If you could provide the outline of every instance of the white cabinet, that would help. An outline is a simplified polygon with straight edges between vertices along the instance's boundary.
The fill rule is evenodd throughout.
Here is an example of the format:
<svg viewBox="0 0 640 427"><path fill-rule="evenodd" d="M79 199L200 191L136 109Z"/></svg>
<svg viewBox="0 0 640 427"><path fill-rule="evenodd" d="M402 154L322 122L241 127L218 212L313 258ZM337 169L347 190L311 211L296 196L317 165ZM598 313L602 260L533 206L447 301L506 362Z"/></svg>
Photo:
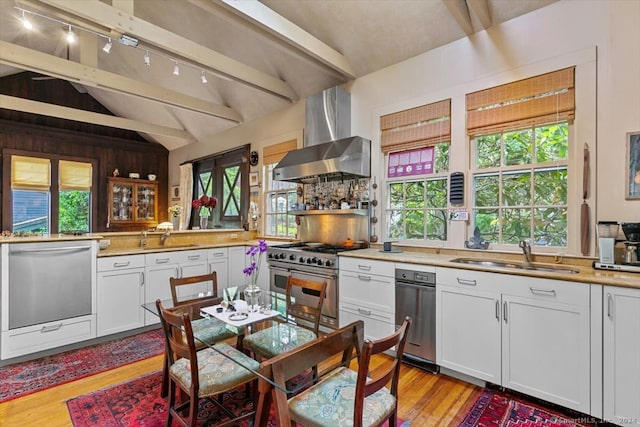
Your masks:
<svg viewBox="0 0 640 427"><path fill-rule="evenodd" d="M209 273L208 256L208 251L204 249L202 250L192 250L177 252L180 256L179 269L179 277L188 277L207 274ZM212 291L211 284L209 283L200 283L187 286L183 286L178 289L178 296L182 297Z"/></svg>
<svg viewBox="0 0 640 427"><path fill-rule="evenodd" d="M228 248L218 248L214 249L210 249L207 256L209 268L209 273L216 272L218 296L223 297L224 295L224 290L228 285L229 281L228 268Z"/></svg>
<svg viewBox="0 0 640 427"><path fill-rule="evenodd" d="M640 422L640 289L635 289L605 286L604 291L604 329L604 419L620 425L637 426Z"/></svg>
<svg viewBox="0 0 640 427"><path fill-rule="evenodd" d="M586 413L590 413L592 364L591 350L590 285L522 276L437 268L437 364L521 392Z"/></svg>
<svg viewBox="0 0 640 427"><path fill-rule="evenodd" d="M144 255L133 255L104 258L98 259L97 288L97 336L103 336L144 326L144 310L141 306L144 302L144 268L145 264Z"/></svg>
<svg viewBox="0 0 640 427"><path fill-rule="evenodd" d="M245 260L246 250L245 246L233 246L228 248L229 257L228 270L228 287L237 287L242 290L247 284L246 277L243 272L246 265Z"/></svg>
<svg viewBox="0 0 640 427"><path fill-rule="evenodd" d="M340 328L356 320L363 320L365 325L364 333L366 339L378 339L392 334L395 329L395 263L391 262L345 257L341 257L339 272L339 322Z"/></svg>
<svg viewBox="0 0 640 427"><path fill-rule="evenodd" d="M170 277L179 277L179 265L180 259L179 252L162 252L160 253L145 254L145 295L144 299L145 303L154 303L157 299L164 300L172 300L169 281ZM159 323L159 317L149 312L145 312L145 325L149 325Z"/></svg>

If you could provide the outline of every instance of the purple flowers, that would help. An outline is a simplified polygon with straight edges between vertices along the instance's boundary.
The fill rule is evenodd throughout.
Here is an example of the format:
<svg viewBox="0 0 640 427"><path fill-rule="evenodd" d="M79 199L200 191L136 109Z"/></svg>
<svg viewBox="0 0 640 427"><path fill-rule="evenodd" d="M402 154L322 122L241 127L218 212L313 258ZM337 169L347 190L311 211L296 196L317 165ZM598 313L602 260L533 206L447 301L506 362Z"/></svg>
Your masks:
<svg viewBox="0 0 640 427"><path fill-rule="evenodd" d="M255 245L251 246L247 251L246 254L250 256L251 260L250 264L243 269L243 273L251 278L251 283L255 285L257 282L260 267L260 263L262 256L267 250L267 244L265 240L260 240L257 246Z"/></svg>

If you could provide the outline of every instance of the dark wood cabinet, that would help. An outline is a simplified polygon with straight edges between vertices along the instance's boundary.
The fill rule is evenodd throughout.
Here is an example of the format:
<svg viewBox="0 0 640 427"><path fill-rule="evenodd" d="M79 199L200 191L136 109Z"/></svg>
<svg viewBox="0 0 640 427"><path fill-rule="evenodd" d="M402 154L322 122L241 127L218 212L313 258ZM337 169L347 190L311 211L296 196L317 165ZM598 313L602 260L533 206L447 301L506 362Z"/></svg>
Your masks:
<svg viewBox="0 0 640 427"><path fill-rule="evenodd" d="M114 225L123 224L143 224L153 226L158 225L158 206L157 202L158 192L158 185L156 181L151 181L138 179L116 178L108 178L109 206L109 222Z"/></svg>

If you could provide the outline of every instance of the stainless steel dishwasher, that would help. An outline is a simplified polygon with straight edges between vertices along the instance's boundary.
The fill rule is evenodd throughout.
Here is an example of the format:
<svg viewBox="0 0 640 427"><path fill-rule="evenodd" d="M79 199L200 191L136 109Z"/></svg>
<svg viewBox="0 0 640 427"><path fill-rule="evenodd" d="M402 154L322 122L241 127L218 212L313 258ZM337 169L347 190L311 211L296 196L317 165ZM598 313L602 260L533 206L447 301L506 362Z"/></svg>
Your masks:
<svg viewBox="0 0 640 427"><path fill-rule="evenodd" d="M436 345L435 341L436 333L436 294L435 289L436 277L435 272L426 272L403 269L395 269L396 324L400 325L406 316L411 317L412 321L405 347L404 358L405 363L434 372L439 371L436 362Z"/></svg>

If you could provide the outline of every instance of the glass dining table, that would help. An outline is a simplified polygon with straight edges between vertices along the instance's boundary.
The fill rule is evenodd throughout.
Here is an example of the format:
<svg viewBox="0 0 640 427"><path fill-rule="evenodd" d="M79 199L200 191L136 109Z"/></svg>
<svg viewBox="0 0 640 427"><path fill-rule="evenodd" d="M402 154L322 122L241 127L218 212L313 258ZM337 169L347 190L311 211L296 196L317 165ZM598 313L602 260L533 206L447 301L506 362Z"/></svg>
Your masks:
<svg viewBox="0 0 640 427"><path fill-rule="evenodd" d="M213 304L199 307L195 314L189 304L176 306L171 299L161 301L163 307L176 311L185 310L193 319L197 317L206 319L212 322L223 322L225 328L239 338L237 342L241 347L242 338L256 329L273 326L287 322L292 323L291 319L287 320L281 307L281 311L271 309L281 296L265 292L260 301L267 301L251 311L244 300L237 298L238 293L230 292L223 297L215 298L209 294L201 294L184 297L178 302L195 301L205 299ZM265 398L264 394L269 393L274 387L288 394L295 394L308 385L310 381L299 381L287 383L285 387L275 382L270 373L262 369L263 363L257 370L222 352L210 341L198 336L197 331L194 331L194 338L199 347L208 347L255 374L259 382L259 395L256 410L256 420L266 420L270 408L264 406L271 403L271 398ZM155 302L141 305L144 309L159 317ZM284 342L294 342L297 337L284 334L279 338ZM290 328L283 328L283 331L290 331ZM264 424L257 422L253 425ZM235 296L235 300L228 298Z"/></svg>

